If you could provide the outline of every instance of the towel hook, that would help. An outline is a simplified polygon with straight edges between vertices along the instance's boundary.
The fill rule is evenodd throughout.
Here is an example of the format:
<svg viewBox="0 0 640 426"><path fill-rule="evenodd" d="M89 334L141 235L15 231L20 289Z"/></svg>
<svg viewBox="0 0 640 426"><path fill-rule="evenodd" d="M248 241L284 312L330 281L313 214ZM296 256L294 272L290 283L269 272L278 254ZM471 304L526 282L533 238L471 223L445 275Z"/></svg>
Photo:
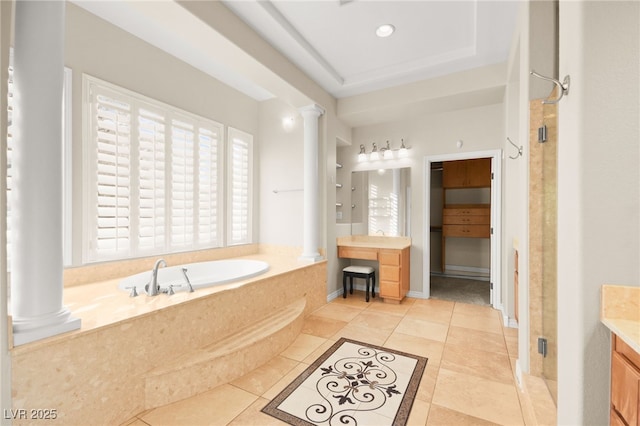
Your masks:
<svg viewBox="0 0 640 426"><path fill-rule="evenodd" d="M513 145L518 151L516 156L509 156L510 159L516 159L521 156L523 155L523 148L522 146L518 147L513 141L511 141L509 137L507 137L507 141Z"/></svg>
<svg viewBox="0 0 640 426"><path fill-rule="evenodd" d="M570 82L570 76L566 75L562 83L556 79L547 77L539 74L533 70L531 70L530 73L532 75L543 80L552 82L557 86L560 91L559 96L555 99L549 99L541 101L544 104L555 104L559 102L564 96L569 94Z"/></svg>

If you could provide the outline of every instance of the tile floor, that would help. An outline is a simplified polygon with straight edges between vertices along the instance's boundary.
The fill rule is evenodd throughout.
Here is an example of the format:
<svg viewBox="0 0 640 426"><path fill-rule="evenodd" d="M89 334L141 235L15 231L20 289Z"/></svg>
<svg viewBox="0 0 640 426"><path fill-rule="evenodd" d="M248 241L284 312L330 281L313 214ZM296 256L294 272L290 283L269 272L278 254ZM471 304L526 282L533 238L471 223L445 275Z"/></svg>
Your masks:
<svg viewBox="0 0 640 426"><path fill-rule="evenodd" d="M382 303L379 297L366 304L363 293L357 292L345 299L338 298L316 311L306 319L302 332L294 343L273 360L237 380L191 398L145 412L124 424L128 426L191 425L263 425L284 424L278 420L260 412L261 408L282 390L340 337L344 337L428 357L428 362L408 421L409 425L495 424L510 425L535 425L535 406L518 389L514 380L515 361L517 357L517 329L503 328L500 313L488 307L441 300L406 299L401 305Z"/></svg>

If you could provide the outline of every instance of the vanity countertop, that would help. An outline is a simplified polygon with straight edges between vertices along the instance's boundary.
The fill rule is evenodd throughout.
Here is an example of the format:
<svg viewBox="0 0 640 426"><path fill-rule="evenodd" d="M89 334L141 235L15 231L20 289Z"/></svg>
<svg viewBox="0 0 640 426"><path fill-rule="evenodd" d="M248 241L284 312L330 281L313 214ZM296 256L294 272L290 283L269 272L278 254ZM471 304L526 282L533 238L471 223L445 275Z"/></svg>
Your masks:
<svg viewBox="0 0 640 426"><path fill-rule="evenodd" d="M625 286L617 285L603 285L601 291L601 322L637 352L640 353L640 287Z"/></svg>
<svg viewBox="0 0 640 426"><path fill-rule="evenodd" d="M365 235L350 235L352 236L337 237L337 245L345 247L373 248L380 249L392 249L401 250L411 246L411 239L408 237L373 236Z"/></svg>

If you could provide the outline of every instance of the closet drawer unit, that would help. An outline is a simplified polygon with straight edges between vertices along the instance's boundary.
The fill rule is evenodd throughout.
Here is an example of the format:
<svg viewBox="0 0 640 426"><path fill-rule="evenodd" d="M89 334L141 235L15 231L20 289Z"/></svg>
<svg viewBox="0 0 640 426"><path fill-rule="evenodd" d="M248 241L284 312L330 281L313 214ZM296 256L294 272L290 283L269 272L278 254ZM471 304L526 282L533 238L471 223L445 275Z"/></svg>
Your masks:
<svg viewBox="0 0 640 426"><path fill-rule="evenodd" d="M396 266L380 265L380 281L391 281L399 283L400 279L400 267Z"/></svg>
<svg viewBox="0 0 640 426"><path fill-rule="evenodd" d="M381 265L387 265L400 266L400 251L396 250L382 250L379 252L379 256L378 260Z"/></svg>
<svg viewBox="0 0 640 426"><path fill-rule="evenodd" d="M443 225L443 237L457 237L480 238L490 238L490 225Z"/></svg>
<svg viewBox="0 0 640 426"><path fill-rule="evenodd" d="M358 247L352 247L338 246L338 257L343 258L347 258L369 260L377 260L378 256L378 250L374 248Z"/></svg>
<svg viewBox="0 0 640 426"><path fill-rule="evenodd" d="M443 210L443 218L450 216L485 216L490 217L490 206L484 206L474 205L467 207L463 206L449 207L446 206Z"/></svg>
<svg viewBox="0 0 640 426"><path fill-rule="evenodd" d="M443 225L490 225L490 215L445 215L443 217Z"/></svg>

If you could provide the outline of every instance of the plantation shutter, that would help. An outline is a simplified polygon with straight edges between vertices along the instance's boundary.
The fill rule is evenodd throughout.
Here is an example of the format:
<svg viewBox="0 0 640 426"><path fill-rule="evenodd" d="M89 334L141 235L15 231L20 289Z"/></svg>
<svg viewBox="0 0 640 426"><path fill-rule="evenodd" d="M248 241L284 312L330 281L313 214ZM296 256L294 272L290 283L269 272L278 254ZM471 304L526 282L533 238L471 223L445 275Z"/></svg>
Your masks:
<svg viewBox="0 0 640 426"><path fill-rule="evenodd" d="M192 246L194 238L194 175L195 171L194 152L194 126L178 120L173 120L172 124L171 165L171 191L172 199L171 218L172 230L171 234L172 246L178 247Z"/></svg>
<svg viewBox="0 0 640 426"><path fill-rule="evenodd" d="M220 246L219 223L218 195L219 181L219 146L221 142L222 127L219 128L200 128L198 132L198 238L199 244L207 244L213 247Z"/></svg>
<svg viewBox="0 0 640 426"><path fill-rule="evenodd" d="M229 128L230 149L230 216L229 221L230 225L228 245L251 243L251 214L250 207L251 195L250 191L252 159L252 136L243 132Z"/></svg>
<svg viewBox="0 0 640 426"><path fill-rule="evenodd" d="M98 257L112 257L118 254L125 254L129 252L132 238L130 230L131 202L130 176L131 172L131 105L113 98L106 94L96 93L95 98L93 112L95 123L95 139L97 202L95 206L97 217L94 253Z"/></svg>
<svg viewBox="0 0 640 426"><path fill-rule="evenodd" d="M166 198L165 189L165 120L163 116L143 108L138 110L138 148L139 152L138 203L138 247L141 252L164 248L165 244L165 204Z"/></svg>

